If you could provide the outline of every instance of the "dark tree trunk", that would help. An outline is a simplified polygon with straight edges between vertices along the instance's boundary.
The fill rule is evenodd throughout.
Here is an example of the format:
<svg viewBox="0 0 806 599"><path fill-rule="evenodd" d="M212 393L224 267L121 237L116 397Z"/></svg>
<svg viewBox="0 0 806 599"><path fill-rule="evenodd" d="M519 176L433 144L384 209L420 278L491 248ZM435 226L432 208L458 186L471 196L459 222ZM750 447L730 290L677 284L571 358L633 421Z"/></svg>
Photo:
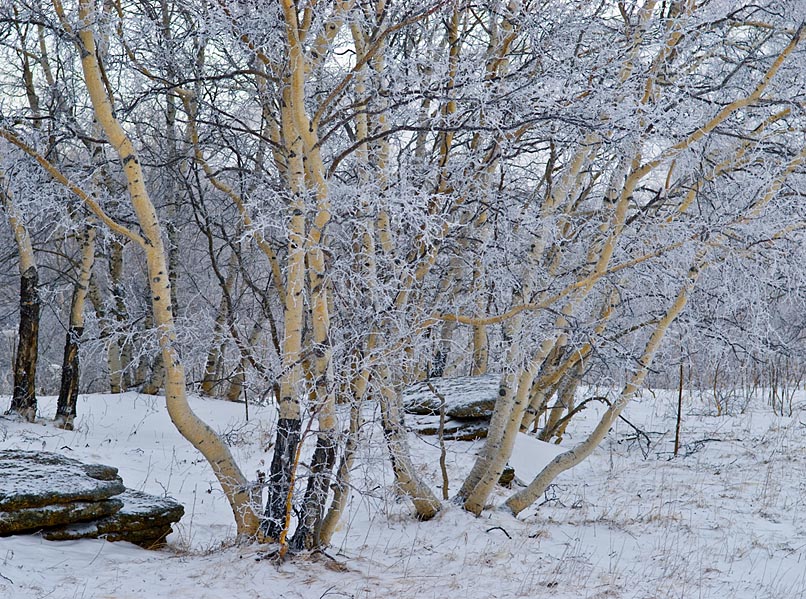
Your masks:
<svg viewBox="0 0 806 599"><path fill-rule="evenodd" d="M73 426L76 415L76 406L79 384L79 341L83 332L83 327L77 327L71 326L67 332L63 359L60 390L57 404L56 419L57 426L69 430L73 430Z"/></svg>
<svg viewBox="0 0 806 599"><path fill-rule="evenodd" d="M164 385L165 373L164 363L161 353L157 353L154 357L150 375L147 380L143 382L140 388L141 393L149 395L157 395ZM139 384L138 380L135 384Z"/></svg>
<svg viewBox="0 0 806 599"><path fill-rule="evenodd" d="M36 267L30 266L21 276L20 301L20 317L17 352L14 370L14 386L13 395L10 411L19 414L29 421L33 421L36 415L37 403L35 390L37 357L38 353L38 337L40 306L40 302L37 289L38 281L38 273Z"/></svg>
<svg viewBox="0 0 806 599"><path fill-rule="evenodd" d="M447 362L447 353L442 350L438 350L434 356L429 375L430 378L439 378L443 376L444 372Z"/></svg>
<svg viewBox="0 0 806 599"><path fill-rule="evenodd" d="M335 430L321 431L317 438L317 444L312 460L311 473L306 490L303 507L298 526L291 541L291 548L295 550L320 548L320 532L325 511L325 507L333 475L333 469L336 459L337 440Z"/></svg>
<svg viewBox="0 0 806 599"><path fill-rule="evenodd" d="M280 418L278 422L276 442L268 482L268 496L263 525L262 525L265 537L277 540L285 525L287 503L296 453L300 440L301 420L294 418Z"/></svg>

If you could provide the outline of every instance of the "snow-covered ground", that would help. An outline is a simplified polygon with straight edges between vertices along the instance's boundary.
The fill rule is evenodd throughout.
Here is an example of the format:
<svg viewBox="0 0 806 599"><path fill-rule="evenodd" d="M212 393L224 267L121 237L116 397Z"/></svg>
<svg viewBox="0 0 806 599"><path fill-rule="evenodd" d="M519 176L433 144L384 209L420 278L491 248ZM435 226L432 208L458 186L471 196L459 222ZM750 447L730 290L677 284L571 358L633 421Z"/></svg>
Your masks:
<svg viewBox="0 0 806 599"><path fill-rule="evenodd" d="M451 505L433 522L416 523L406 500L396 496L378 432L370 427L354 473L357 492L328 555L303 556L280 564L263 558L261 546L231 546L232 528L230 512L204 460L173 430L161 398L132 394L81 396L76 432L54 429L46 420L56 410L52 397L39 400L43 421L32 425L0 418L0 448L43 449L116 466L128 487L175 497L186 506L186 514L164 551L147 551L129 544L90 540L50 543L35 535L0 538L0 595L3 599L268 598L441 598L447 597L660 598L806 598L806 409L797 409L792 417L777 417L761 401L743 413L717 417L700 400L687 399L680 456L672 460L675 397L658 392L628 406L626 417L649 435L650 443L635 439L634 430L621 421L591 459L557 479L541 506L529 509L517 519L492 509L477 519ZM250 407L250 422L243 421L243 405L192 397L192 406L228 439L249 477L268 467L272 409ZM415 459L436 489L441 482L434 439L411 437ZM457 488L479 445L457 441L448 445L452 490ZM534 443L519 442L515 459L521 470L537 463ZM574 445L583 433L567 435L564 445ZM8 405L8 398L0 398L0 410ZM507 496L500 488L496 502Z"/></svg>

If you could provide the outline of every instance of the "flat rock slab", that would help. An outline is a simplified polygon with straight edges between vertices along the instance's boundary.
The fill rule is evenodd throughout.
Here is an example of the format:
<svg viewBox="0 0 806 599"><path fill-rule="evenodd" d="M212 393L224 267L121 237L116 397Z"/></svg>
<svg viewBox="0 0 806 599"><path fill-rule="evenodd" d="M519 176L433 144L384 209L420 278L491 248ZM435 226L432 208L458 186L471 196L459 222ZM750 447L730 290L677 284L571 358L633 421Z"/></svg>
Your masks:
<svg viewBox="0 0 806 599"><path fill-rule="evenodd" d="M96 521L59 527L43 532L43 537L49 540L61 540L104 537L111 541L127 541L142 545L149 546L164 542L165 537L172 531L171 524L180 520L185 513L182 505L170 498L151 495L141 492L128 489L116 498L122 500L123 507L114 514Z"/></svg>
<svg viewBox="0 0 806 599"><path fill-rule="evenodd" d="M149 529L145 529L105 533L103 536L106 540L111 542L126 541L148 549L155 549L165 545L167 536L172 532L172 526L165 526Z"/></svg>
<svg viewBox="0 0 806 599"><path fill-rule="evenodd" d="M500 375L492 374L472 377L435 378L415 384L403 391L403 404L406 412L421 415L439 415L442 402L441 395L445 400L445 412L448 417L456 419L465 419L490 418L494 409L500 385Z"/></svg>
<svg viewBox="0 0 806 599"><path fill-rule="evenodd" d="M109 531L115 528L140 529L152 528L165 525L169 525L180 520L184 514L184 507L173 499L169 497L163 497L152 495L138 491L128 489L117 498L123 501L123 508L111 517L106 519L103 524Z"/></svg>
<svg viewBox="0 0 806 599"><path fill-rule="evenodd" d="M463 420L445 419L443 430L443 439L448 440L468 441L487 437L489 425L489 419L479 418L481 419L467 419ZM423 416L415 415L407 420L408 429L416 433L422 435L435 436L439 434L439 418L434 416Z"/></svg>
<svg viewBox="0 0 806 599"><path fill-rule="evenodd" d="M148 548L152 548L166 544L165 540L172 531L171 525L135 530L126 530L101 532L95 522L79 524L48 530L42 532L43 538L53 541L73 540L104 537L109 542L126 541Z"/></svg>
<svg viewBox="0 0 806 599"><path fill-rule="evenodd" d="M74 502L101 502L125 491L125 487L115 468L96 464L85 464L59 454L47 452L12 450L1 450L0 455L0 512L8 512Z"/></svg>
<svg viewBox="0 0 806 599"><path fill-rule="evenodd" d="M0 536L8 535L39 530L43 528L108 517L114 514L122 508L123 502L115 498L106 500L86 502L81 501L61 503L33 508L24 508L12 511L0 512Z"/></svg>

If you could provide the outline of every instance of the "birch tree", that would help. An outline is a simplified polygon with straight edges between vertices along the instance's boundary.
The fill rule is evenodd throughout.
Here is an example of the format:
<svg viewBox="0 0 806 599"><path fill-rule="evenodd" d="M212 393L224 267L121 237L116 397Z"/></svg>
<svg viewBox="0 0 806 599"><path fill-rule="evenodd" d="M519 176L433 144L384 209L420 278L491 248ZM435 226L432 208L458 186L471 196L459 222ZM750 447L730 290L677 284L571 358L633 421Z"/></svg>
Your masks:
<svg viewBox="0 0 806 599"><path fill-rule="evenodd" d="M35 419L37 410L36 389L36 371L38 356L38 346L40 311L40 302L38 288L39 276L30 235L21 214L15 206L10 190L6 186L5 178L0 170L0 198L16 243L19 259L19 278L20 282L19 301L19 321L16 356L13 371L14 384L12 401L9 412L17 414L31 422Z"/></svg>
<svg viewBox="0 0 806 599"><path fill-rule="evenodd" d="M594 431L503 503L515 515L530 507L553 479L591 454L641 387L666 340L706 316L700 302L706 290L722 302L712 283L749 257L762 261L802 238L804 218L798 187L803 175L803 28L796 7L740 6L727 2L646 2L586 3L516 0L485 3L334 0L315 4L279 0L258 11L240 2L130 4L79 0L16 14L13 19L45 22L75 42L74 60L80 60L78 121L99 123L98 137L127 192L128 208L95 198L83 188L82 168L56 165L26 119L3 120L2 135L83 202L85 212L146 257L153 321L159 338L169 413L180 430L208 458L232 507L239 532L297 550L328 543L345 504L361 428L377 412L396 485L422 520L434 517L443 506L409 452L400 394L406 386L431 376L494 373L501 381L487 438L454 500L476 515L488 507L519 432L541 428L543 440L566 436L580 407L574 393L596 375L612 383ZM197 371L203 392L213 394L219 373L231 372L234 399L253 381L279 413L269 471L263 482L250 483L220 439L190 411L186 397L189 370ZM176 319L193 294L182 287L189 279L210 298L207 326ZM183 344L182 331L208 342L201 352ZM185 261L199 271L175 278ZM74 153L69 157L86 170L92 162ZM156 113L168 124L151 127Z"/></svg>

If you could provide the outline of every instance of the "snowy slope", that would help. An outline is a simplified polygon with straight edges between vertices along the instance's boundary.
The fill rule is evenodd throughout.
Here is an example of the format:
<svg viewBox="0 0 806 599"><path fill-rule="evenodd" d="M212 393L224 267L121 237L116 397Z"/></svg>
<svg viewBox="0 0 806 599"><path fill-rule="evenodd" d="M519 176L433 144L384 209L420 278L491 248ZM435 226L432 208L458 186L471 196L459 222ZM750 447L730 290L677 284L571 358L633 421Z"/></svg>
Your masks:
<svg viewBox="0 0 806 599"><path fill-rule="evenodd" d="M44 449L118 467L127 486L158 494L167 493L185 504L186 515L164 551L150 552L128 544L91 540L49 543L36 536L0 537L0 597L11 599L270 598L546 597L561 598L806 598L806 414L797 411L791 418L773 416L765 405L730 417L709 416L706 407L691 399L683 425L683 456L671 459L674 399L659 393L657 399L638 402L628 408L626 418L649 433L650 444L635 441L633 429L620 422L592 459L558 479L543 501L516 519L492 508L477 519L450 505L434 522L414 522L407 502L395 494L377 429L360 454L354 484L365 493L355 496L328 556L308 556L279 565L261 558L260 546L234 547L228 544L233 531L229 510L206 463L173 429L160 398L130 394L81 396L77 431L56 430L45 421L32 425L0 418L0 448ZM193 407L227 437L249 477L267 467L273 410L250 407L250 422L243 422L243 405L191 397ZM415 459L436 488L440 483L434 439L411 437ZM457 488L479 445L460 441L449 445L452 490ZM552 458L556 448L519 438L514 464L533 467ZM44 398L40 408L43 416L53 416L53 398ZM564 445L579 441L582 433L569 431ZM506 497L502 488L495 501Z"/></svg>

